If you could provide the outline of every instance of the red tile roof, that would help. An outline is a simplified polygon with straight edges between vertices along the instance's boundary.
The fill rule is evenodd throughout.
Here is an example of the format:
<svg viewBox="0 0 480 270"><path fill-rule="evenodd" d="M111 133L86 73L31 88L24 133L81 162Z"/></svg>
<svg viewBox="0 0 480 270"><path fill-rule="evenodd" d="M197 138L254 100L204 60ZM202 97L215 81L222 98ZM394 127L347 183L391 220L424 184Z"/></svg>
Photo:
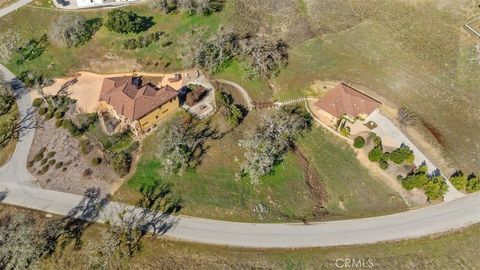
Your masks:
<svg viewBox="0 0 480 270"><path fill-rule="evenodd" d="M99 101L104 101L113 107L115 111L132 121L138 120L160 106L166 103L172 99L178 96L178 91L168 85L159 88L155 85L149 82L143 82L142 77L125 76L123 77L113 77L104 79L100 95Z"/></svg>
<svg viewBox="0 0 480 270"><path fill-rule="evenodd" d="M341 83L331 90L324 96L320 100L315 103L315 108L321 109L338 118L345 114L355 117L360 114L364 114L368 115L376 109L382 103L345 84Z"/></svg>

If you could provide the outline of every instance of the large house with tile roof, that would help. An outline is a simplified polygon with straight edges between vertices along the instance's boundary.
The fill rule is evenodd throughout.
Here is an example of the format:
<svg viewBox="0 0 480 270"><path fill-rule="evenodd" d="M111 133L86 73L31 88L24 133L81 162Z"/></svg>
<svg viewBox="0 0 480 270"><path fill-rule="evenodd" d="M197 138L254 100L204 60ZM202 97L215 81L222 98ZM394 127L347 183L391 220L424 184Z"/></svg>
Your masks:
<svg viewBox="0 0 480 270"><path fill-rule="evenodd" d="M161 86L142 76L124 76L120 77L112 77L104 79L99 99L99 108L109 110L116 117L136 127L142 132L147 132L158 124L158 122L176 110L180 106L178 97L180 89L174 89L169 83Z"/></svg>
<svg viewBox="0 0 480 270"><path fill-rule="evenodd" d="M343 83L341 83L329 91L314 104L317 110L320 110L327 113L335 119L344 118L351 120L358 118L365 119L375 110L380 106L381 102Z"/></svg>

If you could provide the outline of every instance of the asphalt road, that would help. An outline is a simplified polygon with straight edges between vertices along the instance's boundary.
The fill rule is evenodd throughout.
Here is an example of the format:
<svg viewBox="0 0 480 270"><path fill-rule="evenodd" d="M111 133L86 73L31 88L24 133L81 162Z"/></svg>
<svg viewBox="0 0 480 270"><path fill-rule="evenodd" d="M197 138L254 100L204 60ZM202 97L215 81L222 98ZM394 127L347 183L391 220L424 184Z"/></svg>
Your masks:
<svg viewBox="0 0 480 270"><path fill-rule="evenodd" d="M180 217L162 216L158 218L158 213L150 213L152 220L150 229L177 239L213 244L250 247L294 248L362 244L419 237L460 228L480 222L480 192L457 199L414 210L391 215L361 219L324 222L309 224L262 224L227 222L180 216ZM120 209L131 209L135 212L143 212L143 209L112 202L101 208L97 208L95 203L85 204L83 196L43 189L37 186L26 168L27 154L35 132L31 131L25 135L17 145L13 156L6 165L0 168L0 197L3 203L34 209L61 215L71 214L73 209L81 209L82 215L74 215L80 218L101 222L107 219L112 219ZM18 101L20 112L24 113L32 103L27 92ZM6 68L0 65L0 75L11 80L14 76ZM96 215L87 209L89 205L95 209L103 209ZM6 14L5 10L0 10L0 14Z"/></svg>

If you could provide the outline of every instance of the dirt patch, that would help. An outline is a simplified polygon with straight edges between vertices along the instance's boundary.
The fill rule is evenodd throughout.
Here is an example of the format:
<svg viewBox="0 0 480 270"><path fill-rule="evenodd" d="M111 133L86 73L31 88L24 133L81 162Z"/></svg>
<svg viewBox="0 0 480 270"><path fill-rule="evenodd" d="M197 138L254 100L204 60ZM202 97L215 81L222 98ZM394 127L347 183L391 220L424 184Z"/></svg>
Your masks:
<svg viewBox="0 0 480 270"><path fill-rule="evenodd" d="M445 141L443 136L439 130L436 127L429 123L423 120L422 119L422 123L425 127L434 137L442 146L445 146Z"/></svg>
<svg viewBox="0 0 480 270"><path fill-rule="evenodd" d="M83 194L88 188L95 187L100 189L103 194L112 193L117 182L121 182L121 178L107 165L101 151L96 148L86 155L81 154L79 143L78 139L71 136L66 129L55 127L55 120L52 119L41 124L41 126L36 130L32 146L31 146L28 158L29 162L45 147L43 158L29 167L29 170L43 188L78 194ZM102 158L103 161L98 165L93 165L92 160L98 157ZM48 164L48 170L42 174L42 168ZM43 159L48 159L44 163Z"/></svg>
<svg viewBox="0 0 480 270"><path fill-rule="evenodd" d="M328 210L324 207L327 200L327 193L321 182L320 178L315 169L299 149L295 147L294 152L299 160L304 172L304 178L310 192L311 197L314 202L315 209L314 216L315 219L320 219L328 214Z"/></svg>

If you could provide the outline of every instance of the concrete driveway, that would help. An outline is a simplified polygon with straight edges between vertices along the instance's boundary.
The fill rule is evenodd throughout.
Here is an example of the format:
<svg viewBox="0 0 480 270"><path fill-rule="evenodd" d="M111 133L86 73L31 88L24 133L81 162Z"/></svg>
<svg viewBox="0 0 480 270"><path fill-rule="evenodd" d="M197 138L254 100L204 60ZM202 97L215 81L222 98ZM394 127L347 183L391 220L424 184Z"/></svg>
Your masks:
<svg viewBox="0 0 480 270"><path fill-rule="evenodd" d="M382 142L383 142L389 146L395 147L399 147L403 144L407 146L414 152L415 158L414 163L416 166L420 166L423 164L427 165L429 173L441 173L437 166L436 166L423 154L401 131L398 127L393 124L393 122L383 115L377 110L372 113L366 120L365 122L372 121L376 123L377 127L374 129L372 131L382 138ZM464 194L455 189L455 187L449 182L451 181L446 180L448 187L448 192L445 194L444 199L446 201L450 201L465 196ZM442 175L445 179L449 179L448 178Z"/></svg>

